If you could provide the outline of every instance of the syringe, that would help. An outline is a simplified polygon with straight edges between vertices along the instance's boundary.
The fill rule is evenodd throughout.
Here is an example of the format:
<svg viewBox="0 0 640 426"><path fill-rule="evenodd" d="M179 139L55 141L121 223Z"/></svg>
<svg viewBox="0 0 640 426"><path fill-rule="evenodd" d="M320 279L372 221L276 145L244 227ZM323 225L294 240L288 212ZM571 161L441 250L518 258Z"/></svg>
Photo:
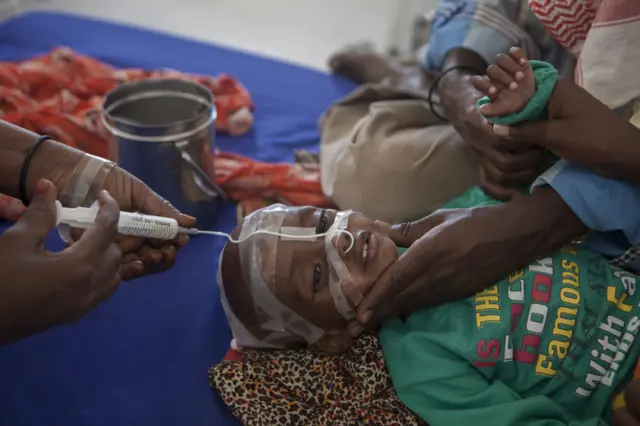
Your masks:
<svg viewBox="0 0 640 426"><path fill-rule="evenodd" d="M172 240L179 234L196 235L211 235L224 237L233 243L240 243L256 235L261 234L285 237L289 239L305 241L314 241L318 238L328 236L330 232L308 235L291 234L262 230L257 230L241 239L233 239L229 234L222 232L180 227L176 219L121 211L118 223L118 233L124 235L156 239ZM84 207L68 208L62 206L60 202L56 201L57 216L56 221L56 226L62 223L74 228L87 229L94 223L98 212L97 208L88 208ZM350 239L350 245L345 251L350 251L355 241L352 234L346 230L338 230L339 233L347 234Z"/></svg>
<svg viewBox="0 0 640 426"><path fill-rule="evenodd" d="M176 219L121 211L118 223L118 234L148 238L169 240L173 239L180 233L195 235L206 232L216 232L214 231L200 231L196 229L186 228L180 227ZM75 228L85 229L91 226L95 221L98 209L81 207L71 208L63 207L59 201L56 201L57 215L56 225L63 223ZM219 234L225 237L226 234Z"/></svg>

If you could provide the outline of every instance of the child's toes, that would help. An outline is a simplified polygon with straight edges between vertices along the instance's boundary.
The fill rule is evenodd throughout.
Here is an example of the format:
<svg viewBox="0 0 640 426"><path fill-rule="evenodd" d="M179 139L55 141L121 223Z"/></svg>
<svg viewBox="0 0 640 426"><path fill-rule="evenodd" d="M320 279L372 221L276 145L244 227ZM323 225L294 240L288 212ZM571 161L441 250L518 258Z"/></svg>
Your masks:
<svg viewBox="0 0 640 426"><path fill-rule="evenodd" d="M475 76L472 80L472 84L475 89L488 96L491 98L497 93L497 89L490 81L486 76Z"/></svg>
<svg viewBox="0 0 640 426"><path fill-rule="evenodd" d="M496 65L490 65L487 70L487 75L494 85L496 83L513 90L517 88L518 84L514 81L512 77L507 74L503 69Z"/></svg>

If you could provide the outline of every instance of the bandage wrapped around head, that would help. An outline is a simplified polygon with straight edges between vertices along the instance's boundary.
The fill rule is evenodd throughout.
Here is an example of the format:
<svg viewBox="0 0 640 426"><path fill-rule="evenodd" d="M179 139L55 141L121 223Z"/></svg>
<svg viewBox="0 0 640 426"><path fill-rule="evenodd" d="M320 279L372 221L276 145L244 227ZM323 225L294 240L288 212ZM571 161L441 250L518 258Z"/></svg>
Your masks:
<svg viewBox="0 0 640 426"><path fill-rule="evenodd" d="M337 311L347 320L355 317L354 307L362 300L363 296L353 283L346 265L338 250L349 251L353 246L353 237L347 230L349 212L337 212L335 221L326 233L316 234L316 228L308 228L283 226L287 211L285 206L277 204L255 212L245 218L238 238L241 269L244 282L252 296L254 311L262 332L260 339L249 331L233 311L226 295L221 272L222 264L219 265L218 284L223 307L227 316L234 338L232 346L236 348L248 347L253 348L284 348L296 342L311 345L323 336L325 332L280 301L271 291L276 275L276 258L279 245L291 240L314 242L323 237L329 268L329 289ZM339 247L338 240L345 236L351 240Z"/></svg>

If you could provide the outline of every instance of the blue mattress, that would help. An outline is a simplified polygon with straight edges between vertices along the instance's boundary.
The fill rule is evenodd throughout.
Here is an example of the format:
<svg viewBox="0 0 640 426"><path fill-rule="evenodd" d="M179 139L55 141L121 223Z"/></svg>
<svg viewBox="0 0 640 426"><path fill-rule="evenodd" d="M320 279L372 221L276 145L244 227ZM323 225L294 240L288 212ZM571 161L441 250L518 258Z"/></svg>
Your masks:
<svg viewBox="0 0 640 426"><path fill-rule="evenodd" d="M199 237L180 253L177 265L170 272L124 284L113 298L76 324L51 330L0 350L0 418L3 425L87 426L142 425L166 426L235 425L236 421L218 397L208 386L207 369L225 355L231 337L220 303L215 282L217 259L223 243L219 238ZM221 150L236 152L266 161L290 161L295 148L317 148L317 119L325 108L354 88L351 83L306 69L219 47L152 32L64 14L39 12L24 15L0 24L0 60L11 61L46 53L56 46L67 46L118 67L173 68L186 72L207 74L230 73L248 87L257 106L255 128L251 134L236 139L218 135L216 143ZM233 205L224 205L216 229L228 231L236 224ZM49 250L61 249L60 241L52 234L47 243Z"/></svg>

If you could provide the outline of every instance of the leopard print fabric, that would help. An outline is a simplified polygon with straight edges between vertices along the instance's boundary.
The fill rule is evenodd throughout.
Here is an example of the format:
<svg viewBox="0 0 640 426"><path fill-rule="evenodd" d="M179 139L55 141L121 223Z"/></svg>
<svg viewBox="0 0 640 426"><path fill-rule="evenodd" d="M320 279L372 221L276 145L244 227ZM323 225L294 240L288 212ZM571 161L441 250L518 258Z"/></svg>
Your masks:
<svg viewBox="0 0 640 426"><path fill-rule="evenodd" d="M347 353L336 357L330 357L314 354L307 350L284 350L280 351L252 350L242 351L240 361L224 361L209 370L210 385L218 391L226 404L243 424L249 426L271 426L288 425L321 426L384 425L413 426L424 425L399 399L392 385L377 337L366 335L358 339Z"/></svg>

